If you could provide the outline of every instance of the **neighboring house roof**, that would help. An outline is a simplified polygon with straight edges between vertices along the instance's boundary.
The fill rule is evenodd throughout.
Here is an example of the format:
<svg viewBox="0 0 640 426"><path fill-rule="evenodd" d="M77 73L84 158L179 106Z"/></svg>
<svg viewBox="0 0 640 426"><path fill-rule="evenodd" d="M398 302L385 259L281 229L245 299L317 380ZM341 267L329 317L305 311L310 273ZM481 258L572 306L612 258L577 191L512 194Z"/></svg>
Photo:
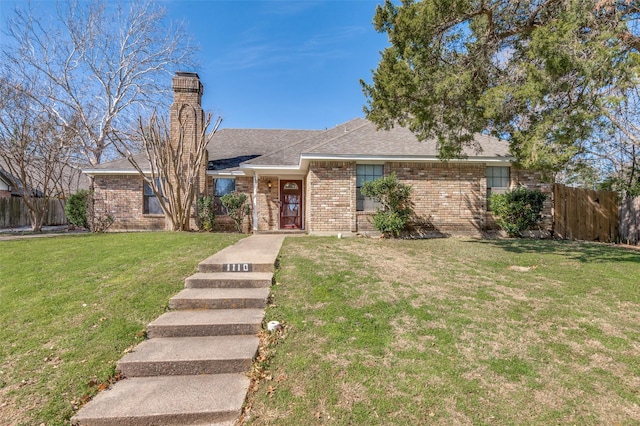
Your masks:
<svg viewBox="0 0 640 426"><path fill-rule="evenodd" d="M14 176L6 170L0 168L0 180L6 183L10 190L12 196L22 196L24 192L24 186L22 181ZM43 194L39 188L32 188L27 185L26 187L28 188L31 195L35 197L42 197Z"/></svg>
<svg viewBox="0 0 640 426"><path fill-rule="evenodd" d="M11 181L4 171L0 169L0 190L3 191L10 191L13 195L13 189L11 183Z"/></svg>
<svg viewBox="0 0 640 426"><path fill-rule="evenodd" d="M433 140L419 141L410 130L398 126L388 130L377 130L375 124L363 118L357 118L328 130L284 130L262 129L220 129L213 137L208 147L209 161L207 170L209 174L229 175L240 174L252 169L291 171L301 171L306 168L308 161L327 159L396 161L438 161L437 141ZM479 134L475 138L480 151L469 148L465 148L466 161L510 161L514 158L509 153L508 142L493 137ZM84 170L89 174L102 174L135 173L135 170L125 158L96 166L90 170ZM144 161L144 155L139 154L138 158Z"/></svg>
<svg viewBox="0 0 640 426"><path fill-rule="evenodd" d="M79 167L71 165L64 165L62 171L58 185L55 190L51 187L50 196L66 197L76 192L81 189L88 190L90 186L89 180ZM5 183L11 190L11 195L16 196L22 196L24 192L24 185L20 178L17 178L5 169L8 167L0 161L0 181ZM41 197L44 195L42 186L38 184L42 178L40 169L31 168L32 174L28 177L26 186L34 197Z"/></svg>

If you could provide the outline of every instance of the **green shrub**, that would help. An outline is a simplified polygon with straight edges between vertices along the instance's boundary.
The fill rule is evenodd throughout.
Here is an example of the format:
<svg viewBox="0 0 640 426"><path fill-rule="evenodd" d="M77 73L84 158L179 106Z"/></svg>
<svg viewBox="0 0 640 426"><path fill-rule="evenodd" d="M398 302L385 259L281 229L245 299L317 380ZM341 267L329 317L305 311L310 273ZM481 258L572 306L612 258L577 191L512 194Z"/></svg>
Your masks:
<svg viewBox="0 0 640 426"><path fill-rule="evenodd" d="M382 232L384 236L399 236L400 233L407 228L409 220L413 213L412 205L410 199L412 188L400 182L397 178L396 173L392 174L373 181L369 181L364 183L361 189L363 195L372 198L380 204L375 215L373 217L373 225L378 231Z"/></svg>
<svg viewBox="0 0 640 426"><path fill-rule="evenodd" d="M210 196L205 196L197 199L196 203L197 205L197 216L196 220L198 228L202 231L212 231L214 226L215 218L214 198Z"/></svg>
<svg viewBox="0 0 640 426"><path fill-rule="evenodd" d="M540 221L544 201L548 197L539 190L533 190L523 187L519 187L503 194L491 194L489 201L491 210L496 218L498 225L510 236L516 236L521 237L523 232L535 226Z"/></svg>
<svg viewBox="0 0 640 426"><path fill-rule="evenodd" d="M233 220L237 231L242 233L242 226L244 217L249 215L250 211L250 207L247 201L248 198L246 194L234 191L224 195L220 199L222 204L227 210L228 214Z"/></svg>
<svg viewBox="0 0 640 426"><path fill-rule="evenodd" d="M70 224L77 227L89 228L88 217L88 210L91 194L91 192L87 190L79 190L79 191L69 196L65 205L65 213Z"/></svg>

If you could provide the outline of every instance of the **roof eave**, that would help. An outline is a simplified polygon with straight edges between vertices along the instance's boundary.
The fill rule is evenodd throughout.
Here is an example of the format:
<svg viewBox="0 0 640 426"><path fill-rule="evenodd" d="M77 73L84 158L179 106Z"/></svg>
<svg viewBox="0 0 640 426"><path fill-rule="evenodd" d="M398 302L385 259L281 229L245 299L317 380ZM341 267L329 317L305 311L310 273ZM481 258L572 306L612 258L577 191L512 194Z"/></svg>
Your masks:
<svg viewBox="0 0 640 426"><path fill-rule="evenodd" d="M413 161L440 162L445 161L435 156L407 155L388 155L334 154L320 154L304 153L300 155L301 160L331 160L354 161L400 161L398 162ZM473 156L471 157L446 160L453 162L512 162L516 159L511 156Z"/></svg>
<svg viewBox="0 0 640 426"><path fill-rule="evenodd" d="M268 165L246 164L241 164L240 168L246 171L250 175L263 175L267 174L274 175L299 175L303 169L301 168L301 164L295 165Z"/></svg>
<svg viewBox="0 0 640 426"><path fill-rule="evenodd" d="M246 176L245 172L241 170L207 170L205 175L212 176Z"/></svg>
<svg viewBox="0 0 640 426"><path fill-rule="evenodd" d="M108 169L83 169L81 173L92 176L101 175L137 175L140 173L136 170ZM143 170L144 175L151 174L151 170Z"/></svg>

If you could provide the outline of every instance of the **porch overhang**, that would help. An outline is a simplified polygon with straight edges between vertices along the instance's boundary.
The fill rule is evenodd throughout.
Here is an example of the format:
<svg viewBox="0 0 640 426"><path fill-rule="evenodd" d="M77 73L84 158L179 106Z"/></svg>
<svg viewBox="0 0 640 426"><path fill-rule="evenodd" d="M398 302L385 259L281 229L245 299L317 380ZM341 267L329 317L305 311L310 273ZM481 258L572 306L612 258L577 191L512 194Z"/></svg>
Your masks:
<svg viewBox="0 0 640 426"><path fill-rule="evenodd" d="M251 165L249 164L245 165L241 164L240 167L247 175L266 176L293 176L303 174L306 169L301 168L300 165L287 166L273 165L275 166L267 165Z"/></svg>

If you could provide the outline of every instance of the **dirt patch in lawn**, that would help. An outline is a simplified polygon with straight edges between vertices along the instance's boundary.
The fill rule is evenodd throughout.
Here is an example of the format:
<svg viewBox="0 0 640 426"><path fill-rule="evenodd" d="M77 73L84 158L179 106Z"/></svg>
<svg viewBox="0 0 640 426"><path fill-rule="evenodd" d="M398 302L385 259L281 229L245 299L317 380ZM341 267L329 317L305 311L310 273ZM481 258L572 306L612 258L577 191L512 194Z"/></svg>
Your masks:
<svg viewBox="0 0 640 426"><path fill-rule="evenodd" d="M278 306L272 310L304 325L290 334L274 360L274 369L290 378L281 387L289 391L280 398L265 387L266 399L253 405L257 417L252 424L360 424L368 421L372 424L634 424L640 421L640 382L637 365L640 349L637 323L640 319L637 288L630 283L640 264L613 253L594 259L585 257L580 246L554 242L491 242L448 239L433 241L409 241L354 239L299 239L283 250L282 287L278 289ZM611 284L606 282L613 270L621 271Z"/></svg>

